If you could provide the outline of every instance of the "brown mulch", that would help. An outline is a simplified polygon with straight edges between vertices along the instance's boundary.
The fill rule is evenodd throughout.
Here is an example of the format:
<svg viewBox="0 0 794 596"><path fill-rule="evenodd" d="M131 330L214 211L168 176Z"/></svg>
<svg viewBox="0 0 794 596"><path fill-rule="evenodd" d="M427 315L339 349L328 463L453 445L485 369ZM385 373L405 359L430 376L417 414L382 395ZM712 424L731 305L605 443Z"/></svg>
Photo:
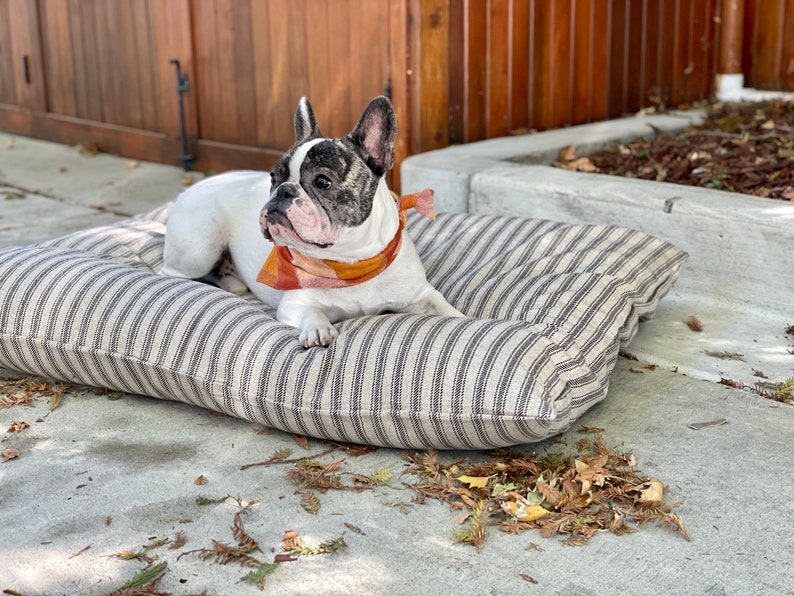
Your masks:
<svg viewBox="0 0 794 596"><path fill-rule="evenodd" d="M794 101L775 101L743 103L713 103L708 108L706 120L700 125L688 127L679 133L663 133L657 129L655 139L639 139L627 144L612 145L586 156L576 156L575 147L567 147L561 151L556 165L571 170L593 172L717 189L794 202Z"/></svg>

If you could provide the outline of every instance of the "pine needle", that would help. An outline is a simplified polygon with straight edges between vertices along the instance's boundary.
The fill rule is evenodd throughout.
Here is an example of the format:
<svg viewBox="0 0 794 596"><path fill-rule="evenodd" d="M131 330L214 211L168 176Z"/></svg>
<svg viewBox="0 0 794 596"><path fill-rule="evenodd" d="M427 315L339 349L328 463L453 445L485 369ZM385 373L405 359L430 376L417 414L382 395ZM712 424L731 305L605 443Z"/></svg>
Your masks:
<svg viewBox="0 0 794 596"><path fill-rule="evenodd" d="M319 500L316 496L313 491L308 491L303 494L300 503L301 507L308 512L312 514L317 514L319 510L321 505Z"/></svg>
<svg viewBox="0 0 794 596"><path fill-rule="evenodd" d="M141 570L128 581L112 594L116 594L119 596L128 596L150 594L156 594L155 588L167 570L168 563L164 561L155 565L149 565Z"/></svg>
<svg viewBox="0 0 794 596"><path fill-rule="evenodd" d="M279 563L264 563L257 568L241 578L241 581L254 584L260 588L260 590L265 590L265 580L267 576L271 574L279 567Z"/></svg>

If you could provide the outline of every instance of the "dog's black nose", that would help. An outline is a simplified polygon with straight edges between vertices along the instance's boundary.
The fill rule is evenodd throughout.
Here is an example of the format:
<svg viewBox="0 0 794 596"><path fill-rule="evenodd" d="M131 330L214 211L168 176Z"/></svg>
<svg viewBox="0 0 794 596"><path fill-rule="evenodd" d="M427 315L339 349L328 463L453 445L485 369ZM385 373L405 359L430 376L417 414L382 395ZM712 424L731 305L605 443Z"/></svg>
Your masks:
<svg viewBox="0 0 794 596"><path fill-rule="evenodd" d="M280 201L288 201L298 197L300 193L299 190L299 186L294 183L286 182L281 184L278 188L276 192L275 198Z"/></svg>

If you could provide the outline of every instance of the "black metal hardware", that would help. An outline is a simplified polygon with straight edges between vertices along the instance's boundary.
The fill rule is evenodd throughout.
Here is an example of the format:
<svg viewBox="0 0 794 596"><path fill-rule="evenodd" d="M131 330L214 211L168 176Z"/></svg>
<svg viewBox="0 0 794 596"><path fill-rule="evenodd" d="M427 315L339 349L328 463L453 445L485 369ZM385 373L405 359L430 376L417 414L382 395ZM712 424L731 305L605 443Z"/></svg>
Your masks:
<svg viewBox="0 0 794 596"><path fill-rule="evenodd" d="M187 134L185 124L183 97L184 94L190 91L190 82L186 73L182 73L179 60L172 59L168 62L176 66L177 85L177 89L179 101L179 113L181 141L181 154L178 159L182 160L184 171L191 171L193 168L194 157L188 153L188 147Z"/></svg>
<svg viewBox="0 0 794 596"><path fill-rule="evenodd" d="M30 70L29 59L29 55L23 55L23 63L25 83L30 85L31 81Z"/></svg>

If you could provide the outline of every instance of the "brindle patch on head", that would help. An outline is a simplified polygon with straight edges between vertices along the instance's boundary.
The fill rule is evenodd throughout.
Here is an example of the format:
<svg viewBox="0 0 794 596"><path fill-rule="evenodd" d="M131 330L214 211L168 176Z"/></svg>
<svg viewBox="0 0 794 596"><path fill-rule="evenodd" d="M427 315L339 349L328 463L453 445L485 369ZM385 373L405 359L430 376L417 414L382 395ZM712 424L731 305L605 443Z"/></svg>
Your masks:
<svg viewBox="0 0 794 596"><path fill-rule="evenodd" d="M334 227L349 227L358 225L364 222L371 212L373 199L379 185L379 178L366 164L359 155L348 147L346 139L325 140L317 144L308 151L300 167L300 184L307 194L325 210ZM330 188L324 188L327 184L320 176L330 180Z"/></svg>

